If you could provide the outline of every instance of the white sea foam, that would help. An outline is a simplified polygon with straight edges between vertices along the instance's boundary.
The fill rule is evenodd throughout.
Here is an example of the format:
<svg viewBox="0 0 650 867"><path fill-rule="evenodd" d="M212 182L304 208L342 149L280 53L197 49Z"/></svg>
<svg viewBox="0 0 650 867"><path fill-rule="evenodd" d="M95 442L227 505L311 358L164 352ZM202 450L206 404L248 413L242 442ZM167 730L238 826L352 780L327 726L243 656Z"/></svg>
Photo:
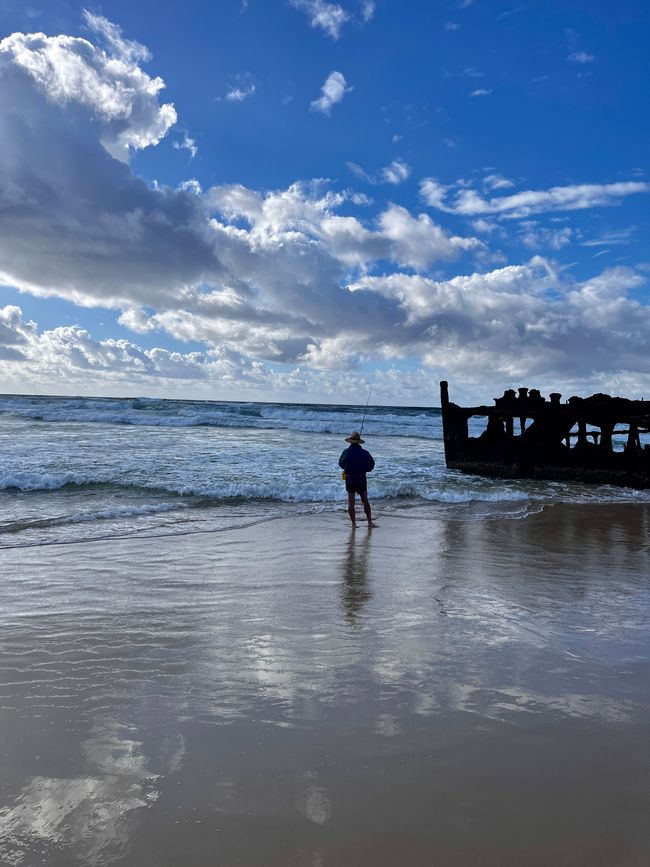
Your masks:
<svg viewBox="0 0 650 867"><path fill-rule="evenodd" d="M164 514L174 509L186 509L183 520L199 524L226 510L278 515L292 509L340 508L347 500L337 463L345 435L358 426L364 408L136 399L0 397L0 531L14 534L43 532L68 539L85 532L74 528L98 521L119 521L121 528L140 527L144 520L165 522ZM650 492L563 483L486 479L445 469L439 414L432 410L369 407L363 435L378 464L369 479L370 497L384 508L414 507L432 514L475 505L490 513L552 502L649 502ZM53 525L69 528L54 533Z"/></svg>
<svg viewBox="0 0 650 867"><path fill-rule="evenodd" d="M9 490L14 489L26 492L31 491L52 491L60 489L68 485L79 485L104 484L108 482L107 478L94 477L81 473L68 472L64 473L55 473L31 471L11 472L0 476L0 490Z"/></svg>

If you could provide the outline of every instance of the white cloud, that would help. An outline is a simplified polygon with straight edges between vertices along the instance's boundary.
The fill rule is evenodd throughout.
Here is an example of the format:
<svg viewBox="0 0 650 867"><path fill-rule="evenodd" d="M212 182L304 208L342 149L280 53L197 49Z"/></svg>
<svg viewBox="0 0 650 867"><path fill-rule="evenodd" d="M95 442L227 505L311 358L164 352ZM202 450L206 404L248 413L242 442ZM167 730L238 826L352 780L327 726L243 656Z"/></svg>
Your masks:
<svg viewBox="0 0 650 867"><path fill-rule="evenodd" d="M485 234L490 234L499 230L499 226L495 221L482 218L479 218L472 221L472 228L477 232Z"/></svg>
<svg viewBox="0 0 650 867"><path fill-rule="evenodd" d="M415 268L426 268L431 262L455 259L464 251L479 250L483 245L476 239L450 235L426 215L412 216L406 208L391 204L378 217L376 227L367 227L356 218L338 216L334 211L346 198L341 194L321 193L318 187L312 189L295 183L287 190L270 193L263 197L239 185L233 185L214 188L207 193L207 201L228 219L248 222L250 227L248 233L249 243L258 249L264 244L268 249L271 241L285 249L292 241L296 246L300 240L318 239L324 246L323 251L346 265L368 265L373 261L388 259Z"/></svg>
<svg viewBox="0 0 650 867"><path fill-rule="evenodd" d="M362 4L361 13L362 20L365 22L369 22L374 16L376 9L376 4L371 0L365 0Z"/></svg>
<svg viewBox="0 0 650 867"><path fill-rule="evenodd" d="M3 281L40 295L57 294L83 304L117 305L136 296L140 303L157 305L178 296L178 288L217 278L222 269L201 201L191 191L149 186L113 155L126 159L130 149L157 143L171 122L170 106L159 106L157 96L164 84L123 59L123 50L116 57L79 38L15 34L0 42L0 86L3 96L3 110L0 114L0 266Z"/></svg>
<svg viewBox="0 0 650 867"><path fill-rule="evenodd" d="M441 185L434 179L429 178L422 181L420 187L421 196L427 204L444 212L466 216L489 215L493 214L508 218L521 218L534 214L552 211L563 211L617 205L624 196L650 192L650 183L635 181L619 182L607 184L578 184L552 188L548 190L529 190L510 195L485 199L472 189L462 189L458 191L454 203L448 203L446 196L451 187Z"/></svg>
<svg viewBox="0 0 650 867"><path fill-rule="evenodd" d="M410 166L404 161L400 159L392 161L390 165L382 169L381 174L382 180L393 185L397 185L403 182L410 176L411 170Z"/></svg>
<svg viewBox="0 0 650 867"><path fill-rule="evenodd" d="M571 228L566 226L559 229L551 229L538 225L533 221L525 221L521 224L522 230L520 237L523 244L530 249L537 250L541 248L549 248L556 251L561 249L570 243L574 234Z"/></svg>
<svg viewBox="0 0 650 867"><path fill-rule="evenodd" d="M455 259L463 251L476 250L484 245L478 239L450 236L426 215L421 213L416 219L404 208L396 205L392 205L380 216L380 224L384 235L392 241L394 252L392 257L400 264L422 270L426 269L432 262L448 259Z"/></svg>
<svg viewBox="0 0 650 867"><path fill-rule="evenodd" d="M326 2L322 0L290 0L292 6L304 12L308 15L311 27L320 28L335 40L339 38L342 26L350 19L350 15L339 4ZM374 13L374 4L368 2L365 7L372 7Z"/></svg>
<svg viewBox="0 0 650 867"><path fill-rule="evenodd" d="M20 307L8 306L0 309L0 372L9 379L19 376L34 383L45 379L51 383L89 382L102 383L188 380L193 382L209 379L222 383L226 387L254 378L255 366L238 354L214 349L203 352L178 353L159 348L145 349L128 340L94 339L88 331L77 326L67 326L41 331L34 321L24 321ZM127 316L124 324L130 323Z"/></svg>
<svg viewBox="0 0 650 867"><path fill-rule="evenodd" d="M593 62L596 58L594 56L584 51L577 51L570 54L567 59L570 62L581 64L585 64Z"/></svg>
<svg viewBox="0 0 650 867"><path fill-rule="evenodd" d="M489 190L497 190L510 188L514 186L514 182L498 174L490 174L483 178L483 187Z"/></svg>
<svg viewBox="0 0 650 867"><path fill-rule="evenodd" d="M191 160L198 154L198 148L195 139L191 138L185 131L183 134L183 140L180 142L176 141L172 142L172 147L177 150L185 149L189 151Z"/></svg>
<svg viewBox="0 0 650 867"><path fill-rule="evenodd" d="M232 102L241 102L253 96L256 91L256 86L250 73L243 73L235 76L236 83L230 87L225 96L226 100Z"/></svg>
<svg viewBox="0 0 650 867"><path fill-rule="evenodd" d="M353 88L348 86L345 78L341 72L333 71L328 77L321 88L321 96L310 104L311 110L317 111L329 115L333 106L342 101L345 95L350 92Z"/></svg>
<svg viewBox="0 0 650 867"><path fill-rule="evenodd" d="M229 101L238 102L244 101L255 93L255 85L250 85L248 88L244 89L238 87L234 87L228 91L225 98Z"/></svg>
<svg viewBox="0 0 650 867"><path fill-rule="evenodd" d="M87 10L83 10L82 14L89 30L101 36L110 49L113 56L118 57L126 62L135 64L151 60L151 54L146 47L135 41L129 40L124 37L121 28L104 17L92 13Z"/></svg>
<svg viewBox="0 0 650 867"><path fill-rule="evenodd" d="M333 392L342 384L335 372L372 358L415 357L434 370L433 377L448 376L457 382L484 381L489 370L495 382L533 380L548 391L559 389L599 390L624 376L627 392L650 382L650 308L626 296L629 290L642 284L642 277L626 268L610 269L583 283L566 282L547 261L536 256L529 263L437 281L418 275L396 274L363 277L349 286L351 299L359 301L357 315L367 316L352 331L343 326L338 332L302 344L302 367L278 373L229 349L184 353L144 348L128 340L95 340L86 330L71 326L41 332L35 323L25 321L17 307L0 308L0 372L6 382L108 383L148 383L151 389L157 381L173 389L173 383L216 383L224 394L241 388ZM172 318L160 313L151 325L179 333L185 328L187 339L204 339L209 320ZM278 340L272 361L292 353ZM392 318L389 322L372 312L382 308L382 299ZM401 393L399 379L391 383L391 396Z"/></svg>
<svg viewBox="0 0 650 867"><path fill-rule="evenodd" d="M581 246L587 247L612 246L618 246L630 244L636 231L637 226L630 226L619 231L604 233L601 237L589 239L581 242Z"/></svg>
<svg viewBox="0 0 650 867"><path fill-rule="evenodd" d="M130 151L157 144L177 120L173 104L158 104L158 95L165 85L161 78L150 78L137 64L137 60L148 57L147 50L135 43L122 40L119 29L102 18L87 15L88 22L98 28L108 43L108 51L103 51L84 39L67 36L48 37L43 34L29 34L15 33L0 41L0 76L14 89L29 80L50 103L63 107L77 105L100 127L102 145L116 158L126 160Z"/></svg>
<svg viewBox="0 0 650 867"><path fill-rule="evenodd" d="M447 206L445 202L447 194L451 187L439 183L436 179L431 178L427 178L420 182L420 195L425 203L432 207L444 210Z"/></svg>
<svg viewBox="0 0 650 867"><path fill-rule="evenodd" d="M161 138L159 94L163 83L144 74L135 61L138 50L104 24L106 50L70 37L14 34L0 44L0 79L4 110L0 114L0 281L35 295L63 297L83 306L109 308L133 333L148 333L146 348L134 340L99 340L82 328L67 326L43 331L10 306L0 317L0 360L5 381L88 382L189 382L250 383L252 388L305 388L317 381L321 390L345 380L333 371L364 361L415 358L465 379L491 368L500 376L606 376L606 368L645 373L650 357L649 307L627 297L628 290L642 284L640 275L628 269L612 269L579 284L544 260L434 280L428 270L442 262L484 260L487 248L478 238L455 235L428 217L392 203L364 219L344 214L343 207L368 204L349 191L335 192L326 181L290 185L286 190L256 191L237 184L216 186L205 192L191 179L177 189L145 184L125 161L134 144L122 148L120 162L109 153L121 136L153 144ZM490 231L497 217L614 203L630 193L650 191L646 182L561 187L486 198L470 187L449 187L425 178L420 192L431 207L474 218L477 231ZM176 352L149 345L157 332L205 344L205 352ZM541 239L551 248L562 243L564 227ZM487 188L499 189L498 175L488 175ZM281 377L267 362L288 365ZM590 351L593 345L604 346L602 357Z"/></svg>
<svg viewBox="0 0 650 867"><path fill-rule="evenodd" d="M420 331L420 357L440 375L444 373L467 382L485 382L488 369L496 382L533 380L548 391L568 383L577 390L594 390L619 377L616 371L635 372L628 377L630 383L650 383L650 307L627 297L628 290L642 285L643 279L628 268L613 268L584 283L565 282L546 260L536 257L526 265L505 267L489 273L461 276L445 281L401 274L361 278L354 288L380 293L399 302L413 327L426 324L426 335Z"/></svg>
<svg viewBox="0 0 650 867"><path fill-rule="evenodd" d="M476 97L491 95L492 91L491 89L486 89L478 89L471 92L469 96Z"/></svg>
<svg viewBox="0 0 650 867"><path fill-rule="evenodd" d="M445 30L449 32L453 32L458 30L460 26L455 22L450 20L445 23Z"/></svg>
<svg viewBox="0 0 650 867"><path fill-rule="evenodd" d="M411 167L403 159L397 159L392 161L389 165L384 167L376 174L371 175L364 170L362 166L349 160L346 164L349 170L359 178L371 184L390 183L388 184L398 185L407 179L411 173Z"/></svg>
<svg viewBox="0 0 650 867"><path fill-rule="evenodd" d="M650 307L628 297L628 291L642 285L644 278L627 268L611 268L582 283L572 281L544 258L535 257L528 263L442 280L402 273L360 277L334 301L331 295L321 301L320 336L301 341L292 327L285 340L278 334L273 341L254 322L240 352L222 346L203 352L180 353L142 347L129 340L95 340L84 328L64 327L41 332L35 323L25 321L17 307L0 309L0 372L5 382L105 383L146 384L152 389L157 381L172 389L172 383L216 383L224 394L243 389L332 393L343 384L336 372L370 359L417 358L432 371L431 376L452 378L456 383L493 382L534 380L544 390L601 390L624 376L627 391L650 384ZM226 329L227 323L209 317L207 308L203 315L181 311L138 317L122 316L123 324L141 329L166 330L182 339L209 340ZM247 357L258 339L270 361L295 360L303 366L279 373ZM391 380L390 398L403 393L397 371ZM333 306L328 326L324 312L327 305Z"/></svg>
<svg viewBox="0 0 650 867"><path fill-rule="evenodd" d="M347 161L346 164L347 168L357 177L367 182L372 183L376 183L376 178L368 174L358 163L351 161Z"/></svg>

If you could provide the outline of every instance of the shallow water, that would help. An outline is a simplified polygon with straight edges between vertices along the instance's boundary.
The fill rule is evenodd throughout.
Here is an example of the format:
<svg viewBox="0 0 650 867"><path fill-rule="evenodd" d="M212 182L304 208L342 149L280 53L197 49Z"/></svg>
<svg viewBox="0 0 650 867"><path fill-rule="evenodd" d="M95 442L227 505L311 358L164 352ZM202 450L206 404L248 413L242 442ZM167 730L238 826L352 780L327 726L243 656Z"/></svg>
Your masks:
<svg viewBox="0 0 650 867"><path fill-rule="evenodd" d="M153 400L0 396L0 547L204 529L219 529L267 517L342 509L345 497L337 462L347 434L361 423L363 407ZM419 408L369 407L364 426L366 445L378 462L370 484L371 497L385 512L416 509L419 516L435 518L449 514L526 514L552 502L650 502L650 492L573 484L487 479L445 469L439 410Z"/></svg>
<svg viewBox="0 0 650 867"><path fill-rule="evenodd" d="M649 507L638 505L551 506L524 519L449 516L423 519L409 509L383 516L379 530L349 532L343 514L278 517L241 529L0 551L3 586L0 687L0 862L18 865L228 865L446 865L561 864L629 867L644 864L648 849L648 699Z"/></svg>

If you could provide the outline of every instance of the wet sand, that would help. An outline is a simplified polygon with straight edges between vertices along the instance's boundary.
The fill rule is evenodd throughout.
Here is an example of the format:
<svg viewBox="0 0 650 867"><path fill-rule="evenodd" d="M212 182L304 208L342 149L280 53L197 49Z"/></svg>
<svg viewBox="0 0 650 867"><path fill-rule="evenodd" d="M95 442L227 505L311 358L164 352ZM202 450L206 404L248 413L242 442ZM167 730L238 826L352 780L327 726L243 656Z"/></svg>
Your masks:
<svg viewBox="0 0 650 867"><path fill-rule="evenodd" d="M650 851L649 706L650 508L642 505L553 506L525 519L431 520L379 515L379 529L349 531L344 514L281 519L231 531L152 539L139 538L0 551L3 599L0 620L0 864L60 867L80 865L275 867L512 865L634 867L647 864Z"/></svg>

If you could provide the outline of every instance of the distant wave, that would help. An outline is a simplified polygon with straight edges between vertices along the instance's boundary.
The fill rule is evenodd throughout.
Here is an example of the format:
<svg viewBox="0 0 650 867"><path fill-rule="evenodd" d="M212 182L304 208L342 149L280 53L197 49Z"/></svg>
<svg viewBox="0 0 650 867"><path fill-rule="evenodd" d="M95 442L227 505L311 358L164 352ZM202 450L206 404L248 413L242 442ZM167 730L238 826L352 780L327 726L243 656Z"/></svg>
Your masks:
<svg viewBox="0 0 650 867"><path fill-rule="evenodd" d="M18 397L0 399L0 412L26 419L52 423L92 423L116 425L181 428L205 426L241 429L270 430L277 429L311 433L348 434L353 427L358 427L364 409L339 406L313 405L245 404L222 402L174 401L147 399L83 399ZM439 410L425 409L370 407L365 422L365 432L371 435L439 439L441 435Z"/></svg>

